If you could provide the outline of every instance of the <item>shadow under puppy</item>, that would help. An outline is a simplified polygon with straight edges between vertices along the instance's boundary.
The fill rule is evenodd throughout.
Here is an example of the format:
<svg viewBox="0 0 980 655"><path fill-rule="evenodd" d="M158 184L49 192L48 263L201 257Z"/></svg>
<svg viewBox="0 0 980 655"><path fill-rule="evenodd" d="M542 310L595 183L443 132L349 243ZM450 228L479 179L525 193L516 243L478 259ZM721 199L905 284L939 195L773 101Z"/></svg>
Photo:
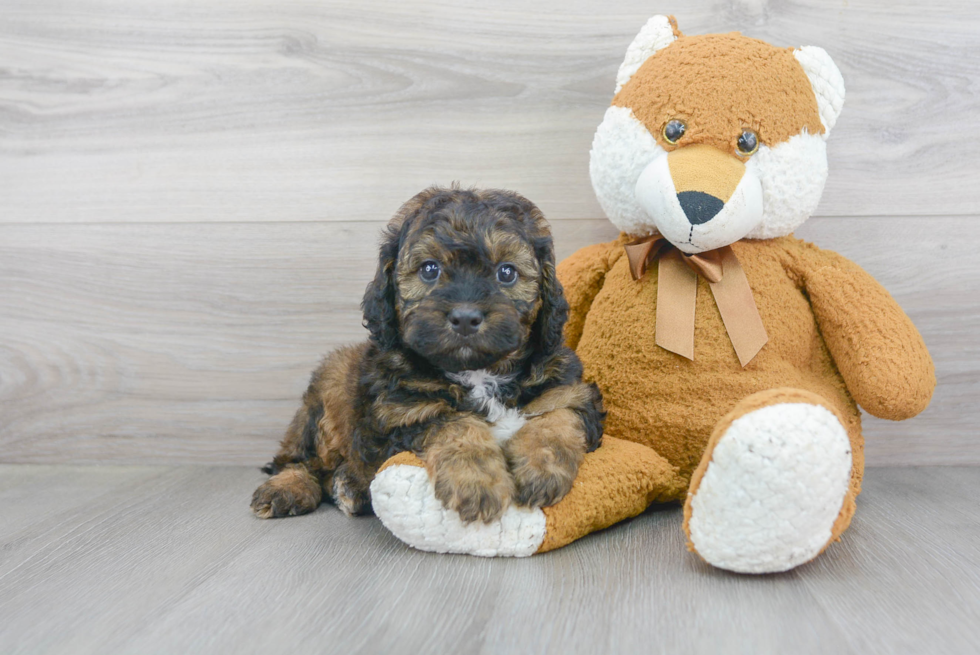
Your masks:
<svg viewBox="0 0 980 655"><path fill-rule="evenodd" d="M366 291L362 306L370 338L366 343L340 349L327 356L313 374L302 403L272 463L262 470L273 475L254 492L251 507L256 516L267 518L310 513L323 500L332 501L349 516L372 511L368 488L378 468L392 455L411 450L424 461L439 500L467 522L496 520L510 503L538 507L554 504L569 491L585 453L599 447L604 416L599 389L581 381L582 367L576 355L562 343L568 307L556 276L552 236L540 209L520 195L508 191L429 188L402 205L383 233L377 275Z"/></svg>

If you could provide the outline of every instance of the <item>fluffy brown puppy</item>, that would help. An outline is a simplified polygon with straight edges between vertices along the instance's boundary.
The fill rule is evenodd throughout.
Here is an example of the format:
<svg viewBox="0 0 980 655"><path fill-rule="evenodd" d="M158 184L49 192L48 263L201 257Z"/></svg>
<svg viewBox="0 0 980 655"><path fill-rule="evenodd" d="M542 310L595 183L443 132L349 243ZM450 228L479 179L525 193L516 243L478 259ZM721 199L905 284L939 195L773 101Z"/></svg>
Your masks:
<svg viewBox="0 0 980 655"><path fill-rule="evenodd" d="M369 485L381 463L398 452L412 451L425 462L439 500L466 521L493 521L512 502L533 507L554 504L569 491L583 457L600 444L604 415L597 387L581 382L582 367L576 355L562 344L568 306L556 277L552 237L542 214L530 201L511 191L430 188L402 205L384 232L377 272L361 303L370 341L330 353L314 372L307 392L274 460L263 470L273 476L255 491L251 505L256 516L267 518L308 513L326 499L351 516L371 511Z"/></svg>

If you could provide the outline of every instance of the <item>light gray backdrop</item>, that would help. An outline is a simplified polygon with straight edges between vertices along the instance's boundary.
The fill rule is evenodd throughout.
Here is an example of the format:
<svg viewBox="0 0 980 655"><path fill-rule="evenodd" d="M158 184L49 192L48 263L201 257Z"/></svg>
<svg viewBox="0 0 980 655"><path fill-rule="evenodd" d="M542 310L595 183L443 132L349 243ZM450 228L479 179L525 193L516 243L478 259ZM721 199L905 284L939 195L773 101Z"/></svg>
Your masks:
<svg viewBox="0 0 980 655"><path fill-rule="evenodd" d="M847 83L847 103L829 143L831 174L819 212L797 234L852 258L881 280L917 322L936 360L940 386L928 412L904 424L867 420L868 464L980 463L976 428L980 351L975 334L980 306L980 267L974 252L980 237L980 5L973 0L948 0L941 5L867 0L774 2L504 2L205 0L178 4L135 0L1 0L0 5L0 462L224 463L257 465L269 457L319 355L334 346L363 338L358 302L373 269L377 232L401 202L431 182L516 188L539 204L553 222L560 256L616 234L594 200L587 172L589 142L613 91L615 72L629 42L651 13L674 13L687 34L736 30L785 46L821 45L834 57Z"/></svg>

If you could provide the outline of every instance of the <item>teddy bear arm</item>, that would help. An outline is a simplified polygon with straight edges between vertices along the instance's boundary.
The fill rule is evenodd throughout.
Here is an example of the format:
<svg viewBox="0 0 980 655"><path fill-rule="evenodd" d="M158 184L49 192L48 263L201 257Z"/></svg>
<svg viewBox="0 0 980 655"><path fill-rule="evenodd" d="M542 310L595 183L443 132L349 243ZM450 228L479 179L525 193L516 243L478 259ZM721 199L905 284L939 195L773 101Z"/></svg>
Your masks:
<svg viewBox="0 0 980 655"><path fill-rule="evenodd" d="M805 285L820 330L849 390L857 402L872 415L891 420L903 420L915 416L928 406L936 384L934 364L919 332L892 296L870 275L856 264L833 252L816 251L804 276Z"/></svg>
<svg viewBox="0 0 980 655"><path fill-rule="evenodd" d="M607 273L623 253L622 244L618 241L591 245L578 250L559 264L556 271L558 278L564 289L565 296L569 306L569 315L564 330L567 347L576 349L583 331L586 317L596 296L602 288Z"/></svg>

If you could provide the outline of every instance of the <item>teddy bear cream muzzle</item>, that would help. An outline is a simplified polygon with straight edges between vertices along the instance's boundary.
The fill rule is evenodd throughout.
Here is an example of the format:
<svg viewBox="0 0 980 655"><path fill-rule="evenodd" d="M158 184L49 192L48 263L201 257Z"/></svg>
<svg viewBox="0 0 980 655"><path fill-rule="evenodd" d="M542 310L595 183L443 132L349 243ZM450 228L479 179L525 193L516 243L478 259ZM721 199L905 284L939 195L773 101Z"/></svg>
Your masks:
<svg viewBox="0 0 980 655"><path fill-rule="evenodd" d="M728 245L742 239L763 221L763 194L760 178L736 157L708 145L696 144L665 153L653 159L640 174L635 187L636 203L647 213L659 232L680 250L688 254L696 254Z"/></svg>

